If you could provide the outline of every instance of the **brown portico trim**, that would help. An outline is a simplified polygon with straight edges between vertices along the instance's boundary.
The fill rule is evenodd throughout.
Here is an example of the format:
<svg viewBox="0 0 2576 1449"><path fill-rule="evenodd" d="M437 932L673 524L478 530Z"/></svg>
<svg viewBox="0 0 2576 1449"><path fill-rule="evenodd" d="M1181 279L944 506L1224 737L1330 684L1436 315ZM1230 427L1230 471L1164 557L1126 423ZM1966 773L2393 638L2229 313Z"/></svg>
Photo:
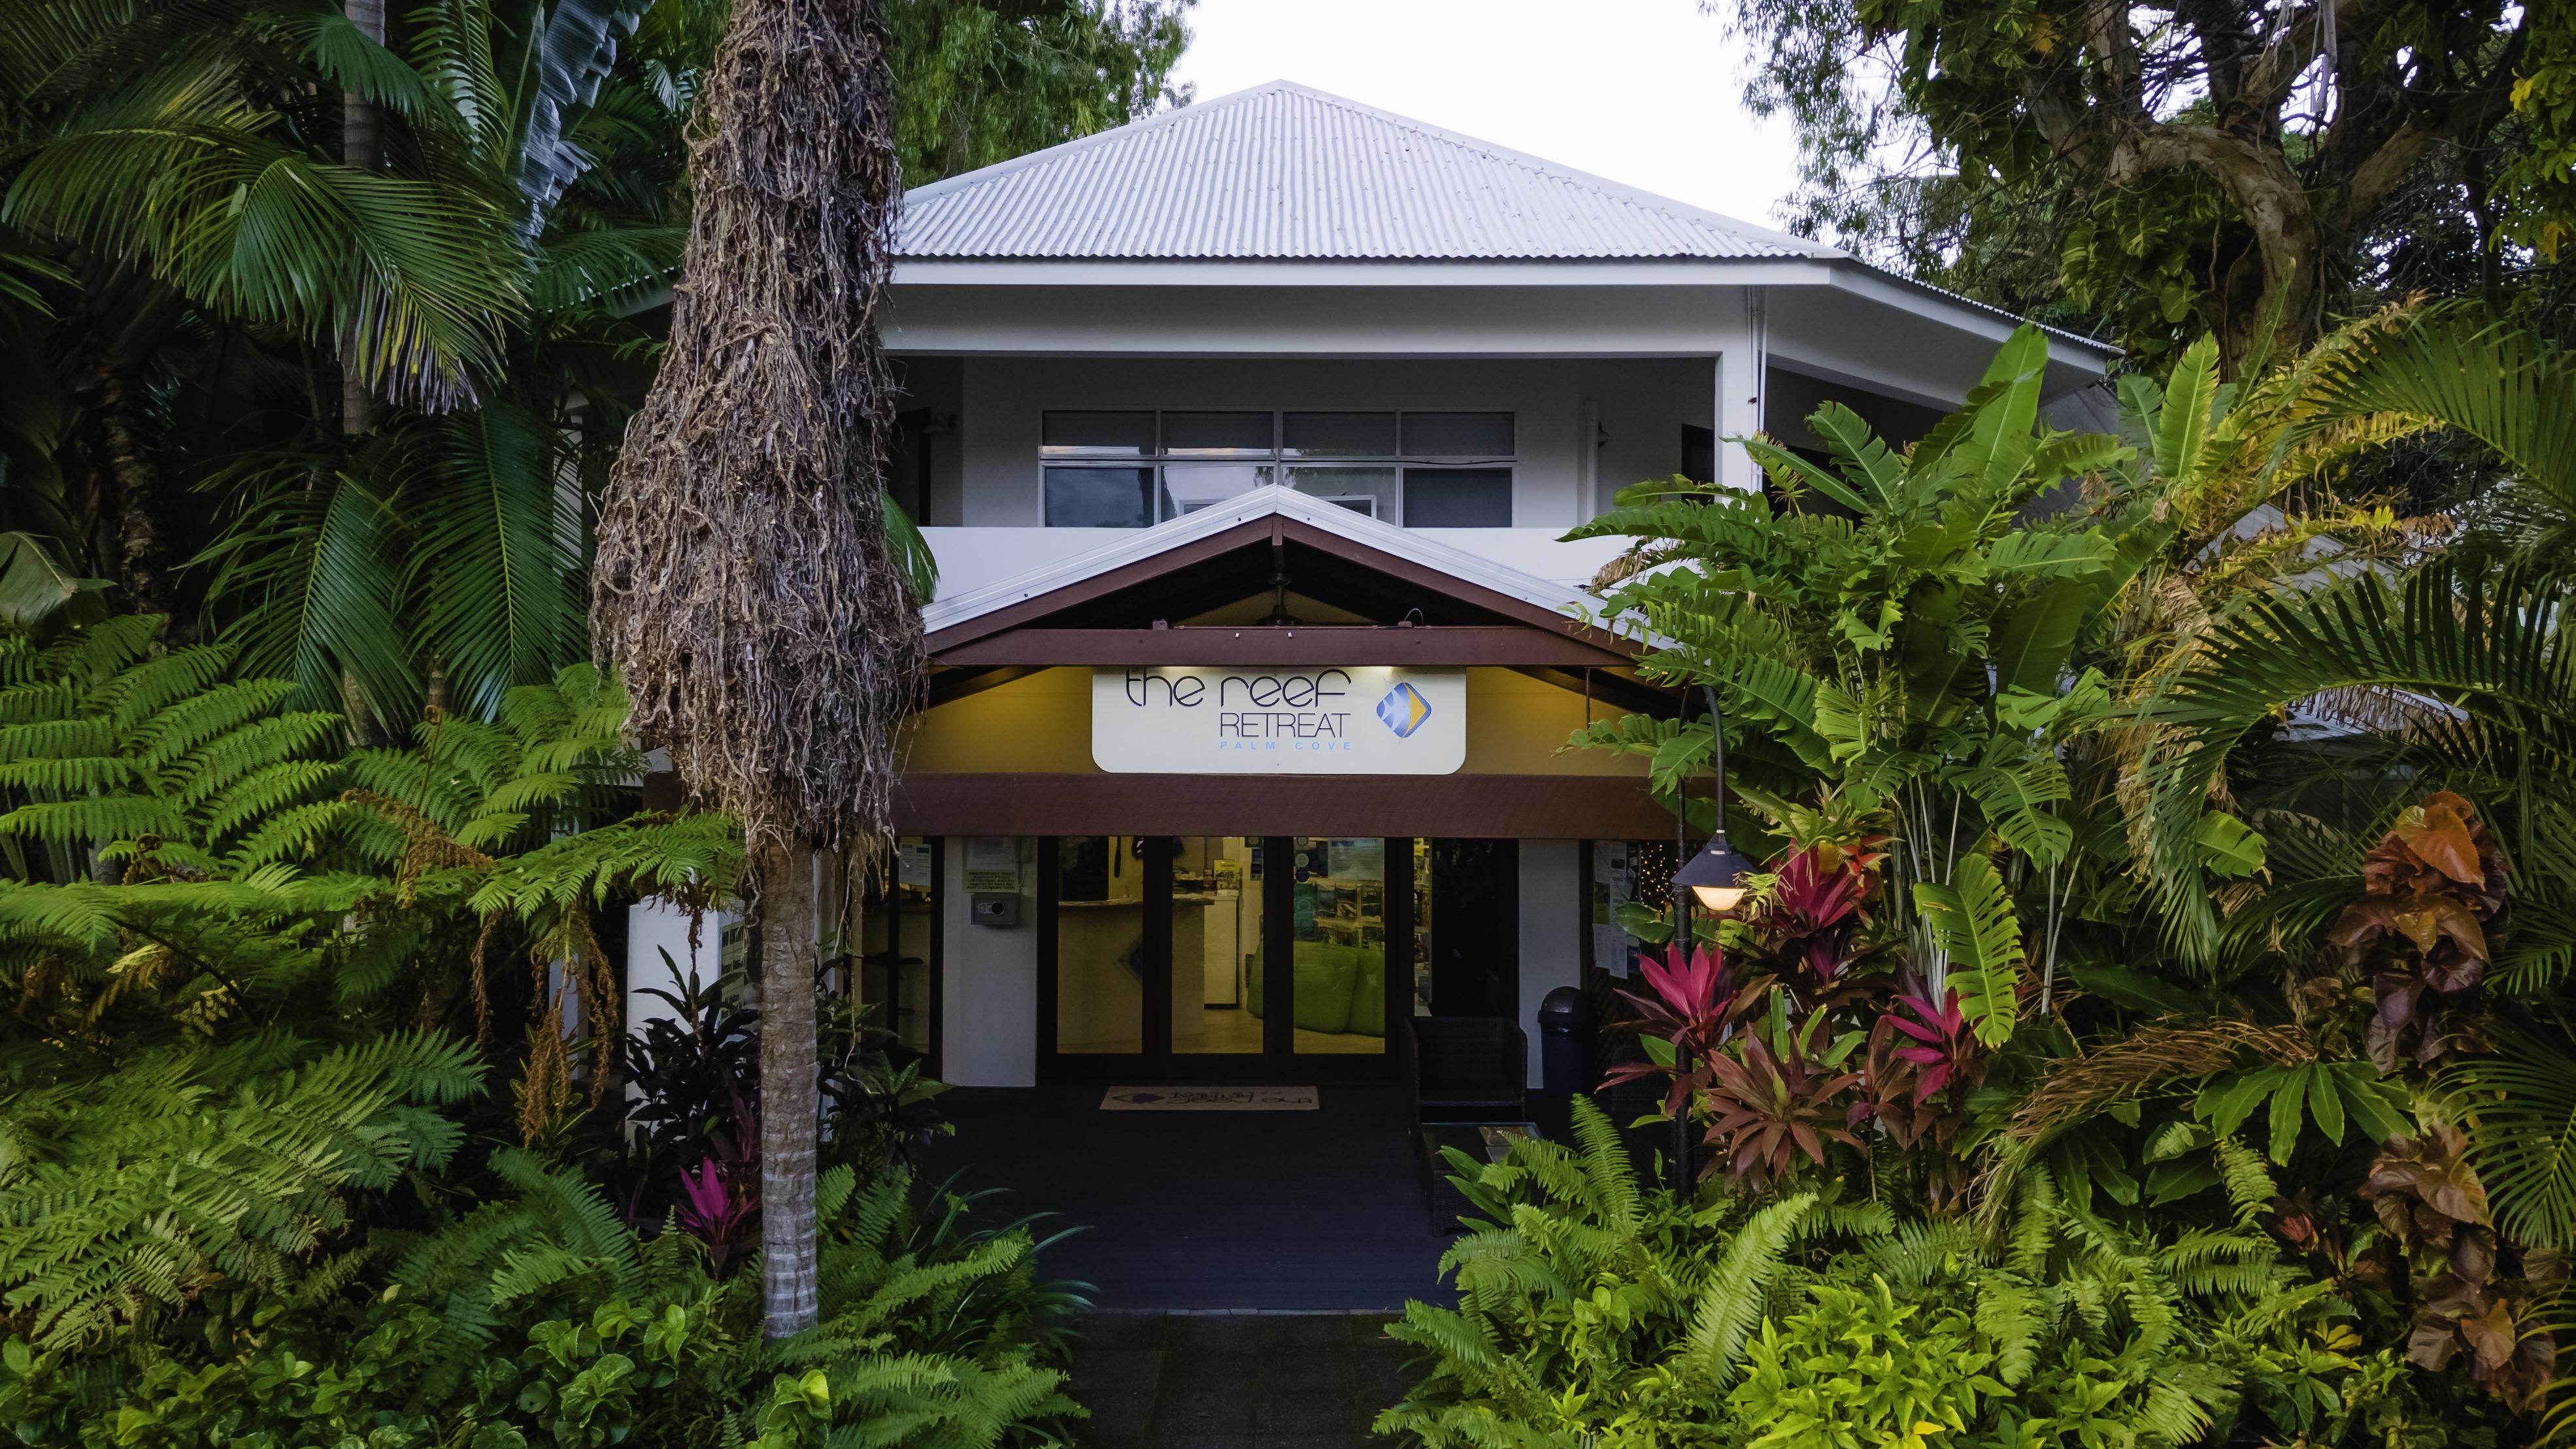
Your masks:
<svg viewBox="0 0 2576 1449"><path fill-rule="evenodd" d="M1590 645L1598 652L1631 663L1643 651L1637 642L1573 619L1563 612L1491 589L1427 565L1334 534L1295 518L1274 514L1244 522L1089 577L987 611L930 632L924 643L933 657L945 663L963 645L1031 626L1075 622L1074 612L1252 550L1267 550L1267 574L1284 577L1286 550L1292 545L1324 555L1338 567L1387 580L1451 607Z"/></svg>
<svg viewBox="0 0 2576 1449"><path fill-rule="evenodd" d="M1269 835L1569 839L1659 839L1671 832L1673 817L1655 802L1642 779L1624 777L1451 774L1439 776L1238 776L999 772L908 774L898 784L893 802L896 831L915 835Z"/></svg>
<svg viewBox="0 0 2576 1449"><path fill-rule="evenodd" d="M1177 665L1258 667L1361 666L1532 666L1628 668L1634 658L1568 632L1524 625L1462 626L1297 625L1293 626L1183 626L1155 629L1018 628L939 651L933 663L961 667L1008 665L1064 666Z"/></svg>

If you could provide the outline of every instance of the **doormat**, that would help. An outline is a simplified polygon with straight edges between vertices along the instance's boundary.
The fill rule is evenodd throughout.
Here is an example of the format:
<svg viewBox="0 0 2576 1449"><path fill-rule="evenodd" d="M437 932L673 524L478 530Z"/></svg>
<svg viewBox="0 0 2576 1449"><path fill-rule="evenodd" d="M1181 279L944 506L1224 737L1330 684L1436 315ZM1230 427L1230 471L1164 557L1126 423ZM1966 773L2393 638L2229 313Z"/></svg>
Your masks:
<svg viewBox="0 0 2576 1449"><path fill-rule="evenodd" d="M1318 1091L1312 1086L1256 1087L1119 1087L1107 1089L1101 1106L1104 1111L1311 1111L1319 1109Z"/></svg>

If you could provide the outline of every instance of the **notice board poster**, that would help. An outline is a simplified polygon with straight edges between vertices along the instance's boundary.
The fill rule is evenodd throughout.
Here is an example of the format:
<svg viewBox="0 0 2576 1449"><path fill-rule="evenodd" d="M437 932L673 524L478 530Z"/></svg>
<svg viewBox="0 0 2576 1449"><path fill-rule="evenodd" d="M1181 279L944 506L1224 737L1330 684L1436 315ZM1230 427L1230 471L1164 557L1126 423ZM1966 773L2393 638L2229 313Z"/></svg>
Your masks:
<svg viewBox="0 0 2576 1449"><path fill-rule="evenodd" d="M1618 925L1618 907L1637 899L1637 849L1632 841L1593 841L1590 921L1593 965L1618 979L1634 976L1641 943Z"/></svg>

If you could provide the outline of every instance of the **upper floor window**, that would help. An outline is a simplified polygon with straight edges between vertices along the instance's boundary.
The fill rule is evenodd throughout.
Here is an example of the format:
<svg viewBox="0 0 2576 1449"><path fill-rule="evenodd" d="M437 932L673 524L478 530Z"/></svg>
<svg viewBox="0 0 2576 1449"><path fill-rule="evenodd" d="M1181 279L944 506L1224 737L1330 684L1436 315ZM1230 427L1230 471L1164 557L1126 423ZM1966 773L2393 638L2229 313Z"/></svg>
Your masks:
<svg viewBox="0 0 2576 1449"><path fill-rule="evenodd" d="M1373 517L1410 527L1510 527L1516 419L1510 412L1045 411L1041 445L1046 523L1051 526L1139 527L1185 514L1263 486L1288 486Z"/></svg>

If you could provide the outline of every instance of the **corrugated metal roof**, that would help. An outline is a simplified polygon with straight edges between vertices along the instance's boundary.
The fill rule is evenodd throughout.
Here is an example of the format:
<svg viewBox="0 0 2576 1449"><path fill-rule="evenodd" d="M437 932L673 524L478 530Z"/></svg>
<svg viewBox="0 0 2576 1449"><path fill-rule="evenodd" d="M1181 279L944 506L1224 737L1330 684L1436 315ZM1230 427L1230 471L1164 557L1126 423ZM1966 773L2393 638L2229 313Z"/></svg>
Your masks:
<svg viewBox="0 0 2576 1449"><path fill-rule="evenodd" d="M908 191L898 223L896 255L916 259L1404 260L1647 260L1841 256L1835 251L1282 80Z"/></svg>

